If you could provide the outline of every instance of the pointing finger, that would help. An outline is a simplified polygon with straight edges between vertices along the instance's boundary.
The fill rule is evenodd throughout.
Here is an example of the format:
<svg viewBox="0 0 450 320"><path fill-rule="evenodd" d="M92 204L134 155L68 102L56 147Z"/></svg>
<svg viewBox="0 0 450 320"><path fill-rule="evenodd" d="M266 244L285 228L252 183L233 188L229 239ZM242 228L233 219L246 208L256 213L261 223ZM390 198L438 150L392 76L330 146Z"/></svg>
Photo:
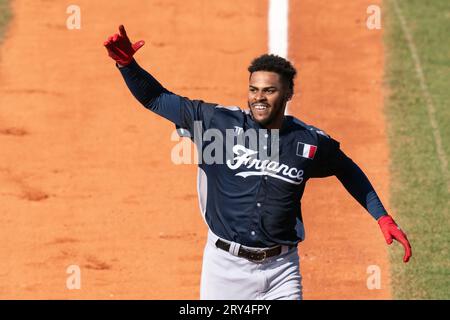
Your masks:
<svg viewBox="0 0 450 320"><path fill-rule="evenodd" d="M405 264L406 263L407 263L412 255L411 248L409 247L407 247L405 253L403 260Z"/></svg>
<svg viewBox="0 0 450 320"><path fill-rule="evenodd" d="M396 240L399 241L404 248L405 252L403 259L404 263L408 262L412 254L412 252L410 244L406 236L407 235L401 234L395 236Z"/></svg>
<svg viewBox="0 0 450 320"><path fill-rule="evenodd" d="M405 250L405 253L403 258L403 262L407 263L412 255L411 248L408 241L406 239L402 239L402 241L400 241L403 246Z"/></svg>
<svg viewBox="0 0 450 320"><path fill-rule="evenodd" d="M124 37L127 37L127 34L125 29L123 25L120 25L119 28L120 35Z"/></svg>

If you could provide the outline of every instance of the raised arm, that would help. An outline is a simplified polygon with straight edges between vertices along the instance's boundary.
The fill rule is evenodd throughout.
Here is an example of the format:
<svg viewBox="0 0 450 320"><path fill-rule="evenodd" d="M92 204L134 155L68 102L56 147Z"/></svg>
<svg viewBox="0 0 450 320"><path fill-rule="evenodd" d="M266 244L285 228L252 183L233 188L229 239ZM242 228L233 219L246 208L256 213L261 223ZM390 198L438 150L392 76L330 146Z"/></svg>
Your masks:
<svg viewBox="0 0 450 320"><path fill-rule="evenodd" d="M200 100L193 100L174 94L166 89L151 75L137 64L132 56L145 44L142 40L132 44L128 37L124 27L121 25L119 28L119 33L110 37L104 43L110 57L116 61L116 65L119 69L129 89L136 99L146 108L167 119L179 127L186 129L192 133L195 121L202 121L204 129L208 127L210 119L212 118L216 104L206 103Z"/></svg>

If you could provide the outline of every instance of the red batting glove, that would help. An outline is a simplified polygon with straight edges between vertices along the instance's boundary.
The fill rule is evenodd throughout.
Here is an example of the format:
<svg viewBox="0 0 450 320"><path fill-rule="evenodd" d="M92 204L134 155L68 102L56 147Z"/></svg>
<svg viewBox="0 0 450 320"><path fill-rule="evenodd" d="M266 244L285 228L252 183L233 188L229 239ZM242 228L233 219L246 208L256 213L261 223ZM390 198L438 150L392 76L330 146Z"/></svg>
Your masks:
<svg viewBox="0 0 450 320"><path fill-rule="evenodd" d="M133 61L133 55L146 43L142 40L137 42L133 44L130 41L126 33L124 26L120 24L119 29L119 34L115 34L107 39L104 43L104 45L108 51L108 55L120 65L125 66L129 64Z"/></svg>
<svg viewBox="0 0 450 320"><path fill-rule="evenodd" d="M405 250L405 254L402 260L406 263L408 262L412 254L410 244L405 233L400 229L391 216L387 215L383 215L378 221L378 223L388 245L392 244L393 240L394 239L400 242L403 246Z"/></svg>

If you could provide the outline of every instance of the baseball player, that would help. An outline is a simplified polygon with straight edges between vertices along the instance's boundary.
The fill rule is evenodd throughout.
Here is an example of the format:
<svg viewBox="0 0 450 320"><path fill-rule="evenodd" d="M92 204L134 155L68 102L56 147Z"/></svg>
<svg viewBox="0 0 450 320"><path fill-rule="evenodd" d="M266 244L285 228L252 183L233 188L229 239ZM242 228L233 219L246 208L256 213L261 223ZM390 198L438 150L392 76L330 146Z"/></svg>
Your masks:
<svg viewBox="0 0 450 320"><path fill-rule="evenodd" d="M322 131L295 118L284 114L287 102L292 98L296 71L289 61L274 55L263 55L255 59L248 68L249 72L248 110L195 100L180 96L167 90L155 78L140 67L132 56L144 45L144 41L131 43L122 24L118 33L108 38L104 45L118 68L131 92L144 107L167 119L192 137L214 131L217 139L196 141L200 153L208 151L215 145L215 155L223 154L223 161L199 161L198 188L200 208L209 229L203 258L200 299L287 299L298 300L303 298L297 246L305 237L301 208L301 199L308 179L332 176L336 176L346 189L369 213L377 221L388 245L395 239L400 242L405 250L403 261L407 263L411 256L411 247L405 234L386 211L368 179L358 166L340 149L340 144ZM230 132L236 134L230 141L229 136ZM218 137L217 133L222 133L224 138Z"/></svg>

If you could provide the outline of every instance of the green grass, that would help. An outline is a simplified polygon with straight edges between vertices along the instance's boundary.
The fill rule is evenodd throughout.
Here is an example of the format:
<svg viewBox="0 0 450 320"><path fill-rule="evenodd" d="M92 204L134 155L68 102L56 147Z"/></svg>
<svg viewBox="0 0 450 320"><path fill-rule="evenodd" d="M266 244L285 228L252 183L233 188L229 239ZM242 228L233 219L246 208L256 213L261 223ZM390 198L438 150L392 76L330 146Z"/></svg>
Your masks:
<svg viewBox="0 0 450 320"><path fill-rule="evenodd" d="M6 27L11 17L11 12L9 4L9 0L0 0L0 43L2 41Z"/></svg>
<svg viewBox="0 0 450 320"><path fill-rule="evenodd" d="M384 18L386 53L386 73L385 77L388 94L386 98L386 110L391 157L391 202L396 214L396 220L407 233L413 248L413 259L406 265L401 262L402 250L399 245L390 250L391 274L394 298L399 299L450 299L450 237L449 194L438 156L424 96L420 86L413 60L392 0L385 0L383 12ZM450 159L450 7L448 0L397 0L405 18L417 49L427 85L436 111L436 117L446 157Z"/></svg>

